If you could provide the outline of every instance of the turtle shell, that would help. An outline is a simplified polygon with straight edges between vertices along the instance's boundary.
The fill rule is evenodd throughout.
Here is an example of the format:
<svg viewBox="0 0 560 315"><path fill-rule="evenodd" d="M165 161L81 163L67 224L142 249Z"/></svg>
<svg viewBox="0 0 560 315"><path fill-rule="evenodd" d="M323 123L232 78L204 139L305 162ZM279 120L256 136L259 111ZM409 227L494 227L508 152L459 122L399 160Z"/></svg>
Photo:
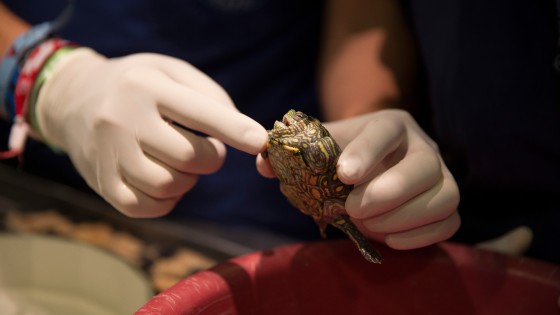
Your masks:
<svg viewBox="0 0 560 315"><path fill-rule="evenodd" d="M326 226L330 224L344 231L356 244L366 259L373 262L380 263L382 259L381 255L372 247L367 240L352 222L346 212L344 204L353 187L340 181L336 173L336 167L338 159L341 153L341 149L318 119L292 109L286 113L281 121L276 121L273 129L268 131L269 139L264 157L269 159L271 166L280 182L280 189L294 207L298 208L301 212L312 217L319 226L322 237L326 237L325 232Z"/></svg>

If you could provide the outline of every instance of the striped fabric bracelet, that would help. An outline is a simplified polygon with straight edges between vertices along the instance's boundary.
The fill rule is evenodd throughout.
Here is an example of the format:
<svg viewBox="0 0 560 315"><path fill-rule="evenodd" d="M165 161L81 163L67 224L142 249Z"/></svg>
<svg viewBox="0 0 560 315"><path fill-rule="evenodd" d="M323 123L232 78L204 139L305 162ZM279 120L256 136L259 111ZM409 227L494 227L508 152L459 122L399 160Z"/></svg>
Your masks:
<svg viewBox="0 0 560 315"><path fill-rule="evenodd" d="M0 152L0 158L11 158L19 156L23 151L27 138L30 133L44 141L38 126L35 111L35 104L42 86L52 72L55 65L76 46L65 40L54 38L46 41L34 48L25 61L17 77L17 81L15 85L13 103L8 97L8 103L12 103L13 109L8 112L13 113L12 124L8 141L8 150ZM61 151L47 143L56 153Z"/></svg>
<svg viewBox="0 0 560 315"><path fill-rule="evenodd" d="M20 115L25 117L27 110L28 100L35 81L40 71L47 60L59 49L63 47L73 45L68 41L57 38L51 38L36 46L28 55L19 73L14 91L14 100L12 104L9 104L14 107L10 112L14 113L13 118Z"/></svg>
<svg viewBox="0 0 560 315"><path fill-rule="evenodd" d="M0 158L9 158L20 156L30 130L27 117L28 105L35 81L45 62L58 50L71 44L69 42L56 38L51 38L53 34L60 29L67 23L73 12L73 0L67 0L68 4L61 14L53 21L42 23L33 27L28 31L17 38L2 57L0 65L0 117L11 120L12 125L8 141L8 151L0 151Z"/></svg>
<svg viewBox="0 0 560 315"><path fill-rule="evenodd" d="M16 77L19 70L19 66L28 51L36 45L46 39L52 33L52 23L47 22L37 25L30 30L17 38L10 48L9 47L3 58L0 67L0 111L6 116L9 112L9 105L7 99L9 96L13 96L13 83L14 83L13 78Z"/></svg>
<svg viewBox="0 0 560 315"><path fill-rule="evenodd" d="M59 16L55 20L38 24L25 33L19 36L6 51L2 57L0 65L0 117L7 117L10 110L7 97L13 97L14 80L17 76L21 66L30 51L37 45L41 43L51 36L65 25L73 14L74 4L73 0L67 0L67 4L65 8ZM11 103L14 100L10 99Z"/></svg>

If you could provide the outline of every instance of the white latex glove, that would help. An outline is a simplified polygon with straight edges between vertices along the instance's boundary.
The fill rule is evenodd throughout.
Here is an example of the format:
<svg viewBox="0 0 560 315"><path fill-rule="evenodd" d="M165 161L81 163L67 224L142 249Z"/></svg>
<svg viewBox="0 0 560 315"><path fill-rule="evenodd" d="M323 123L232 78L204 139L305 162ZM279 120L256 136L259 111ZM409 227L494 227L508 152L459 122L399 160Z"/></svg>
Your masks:
<svg viewBox="0 0 560 315"><path fill-rule="evenodd" d="M494 251L511 255L521 255L526 252L529 248L532 242L533 236L533 232L529 227L525 226L519 226L498 237L494 239L484 241L477 244L476 243L476 247L488 250Z"/></svg>
<svg viewBox="0 0 560 315"><path fill-rule="evenodd" d="M398 249L408 249L422 247L447 239L455 233L460 225L460 219L457 209L459 198L458 188L453 177L443 162L436 145L421 129L408 113L400 110L385 110L331 123L326 123L325 126L343 150L337 165L337 175L344 183L355 185L346 202L346 210L356 224L366 236L383 241L390 247ZM258 156L257 165L262 175L269 177L274 176L272 168Z"/></svg>
<svg viewBox="0 0 560 315"><path fill-rule="evenodd" d="M218 84L188 63L173 58L155 54L138 54L120 58L108 59L87 48L79 48L58 64L40 92L36 109L39 128L47 141L61 148L68 153L75 166L90 186L116 208L127 215L135 217L151 217L163 215L170 211L183 194L194 186L199 175L215 172L223 163L226 152L223 142L248 153L255 154L263 150L267 139L266 130L256 122L237 111L229 96ZM175 125L171 121L212 136L201 137Z"/></svg>

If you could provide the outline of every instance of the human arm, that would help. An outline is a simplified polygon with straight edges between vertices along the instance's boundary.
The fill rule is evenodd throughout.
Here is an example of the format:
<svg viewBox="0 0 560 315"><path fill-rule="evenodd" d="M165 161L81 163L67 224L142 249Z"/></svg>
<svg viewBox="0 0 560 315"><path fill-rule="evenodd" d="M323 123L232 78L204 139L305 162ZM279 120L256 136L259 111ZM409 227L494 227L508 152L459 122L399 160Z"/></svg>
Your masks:
<svg viewBox="0 0 560 315"><path fill-rule="evenodd" d="M17 37L27 31L31 26L23 20L18 17L14 14L0 1L0 53L3 54L14 41Z"/></svg>
<svg viewBox="0 0 560 315"><path fill-rule="evenodd" d="M329 1L326 10L320 69L320 91L321 107L327 122L387 108L397 107L402 108L411 106L416 67L414 44L397 2L393 0L351 0L347 1Z"/></svg>

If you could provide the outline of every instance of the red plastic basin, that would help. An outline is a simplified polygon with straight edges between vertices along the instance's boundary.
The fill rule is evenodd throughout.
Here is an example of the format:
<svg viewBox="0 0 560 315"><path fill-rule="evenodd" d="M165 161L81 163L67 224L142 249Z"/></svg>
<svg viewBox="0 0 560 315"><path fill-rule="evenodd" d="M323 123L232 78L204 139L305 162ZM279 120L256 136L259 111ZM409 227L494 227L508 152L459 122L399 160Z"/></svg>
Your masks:
<svg viewBox="0 0 560 315"><path fill-rule="evenodd" d="M560 295L560 266L526 258L508 256L452 243L445 243L418 250L406 251L397 251L381 247L386 260L380 265L369 263L362 258L352 243L346 240L338 240L285 246L236 258L208 270L200 272L182 281L149 301L136 314L188 315L195 314L213 315L222 314L459 314L560 314L558 299Z"/></svg>

